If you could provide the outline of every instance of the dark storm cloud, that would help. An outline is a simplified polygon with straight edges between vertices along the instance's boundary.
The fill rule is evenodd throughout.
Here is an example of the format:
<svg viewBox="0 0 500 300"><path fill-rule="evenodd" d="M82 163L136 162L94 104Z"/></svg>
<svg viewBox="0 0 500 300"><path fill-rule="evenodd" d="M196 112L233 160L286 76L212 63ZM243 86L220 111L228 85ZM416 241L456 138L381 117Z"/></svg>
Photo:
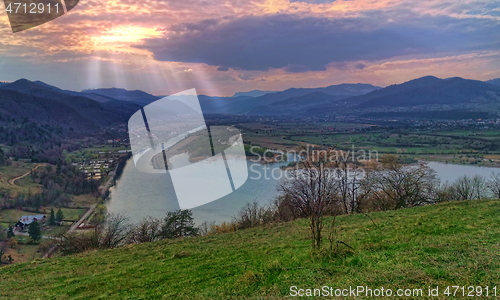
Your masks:
<svg viewBox="0 0 500 300"><path fill-rule="evenodd" d="M355 68L361 70L365 68L367 66L364 64L360 63L356 65Z"/></svg>
<svg viewBox="0 0 500 300"><path fill-rule="evenodd" d="M395 22L386 16L375 13L370 16L346 19L333 19L313 17L301 17L285 14L258 16L249 16L235 19L209 20L194 24L182 24L170 29L174 33L165 38L147 39L140 47L153 52L155 60L200 63L217 66L222 70L229 68L247 70L267 70L271 68L283 68L290 72L302 72L312 70L325 70L328 64L361 60L370 61L385 59L405 55L416 55L443 52L457 52L469 50L484 50L492 47L487 40L497 41L499 36L499 28L496 22L485 20L454 19L446 17L416 17L412 20Z"/></svg>

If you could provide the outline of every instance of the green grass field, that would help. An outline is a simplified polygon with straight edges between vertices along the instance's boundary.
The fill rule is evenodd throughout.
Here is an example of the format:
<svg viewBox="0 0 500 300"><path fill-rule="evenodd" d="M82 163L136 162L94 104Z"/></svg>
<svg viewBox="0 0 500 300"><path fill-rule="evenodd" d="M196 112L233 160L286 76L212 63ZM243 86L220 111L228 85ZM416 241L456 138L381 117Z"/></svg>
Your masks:
<svg viewBox="0 0 500 300"><path fill-rule="evenodd" d="M50 207L44 209L37 213L36 212L32 212L15 209L0 210L0 222L7 223L16 223L22 215L30 215L45 214L49 219L50 213ZM65 220L70 221L76 221L85 213L86 209L61 208ZM57 208L54 208L54 211L57 212Z"/></svg>
<svg viewBox="0 0 500 300"><path fill-rule="evenodd" d="M499 284L500 272L500 224L500 201L469 201L448 203L404 210L370 213L374 223L365 215L344 216L337 218L337 226L341 230L340 238L354 249L341 246L338 252L329 252L326 238L323 252L317 253L310 252L307 220L272 225L225 234L128 246L112 250L96 251L73 256L48 259L0 268L0 299L25 299L34 297L41 299L275 299L290 298L290 285L302 288L320 288L324 285L341 288L364 285L374 288L421 288L427 291L427 286L439 286L441 290L452 285L494 286ZM431 299L450 299L442 295ZM420 296L406 299L422 299Z"/></svg>
<svg viewBox="0 0 500 300"><path fill-rule="evenodd" d="M0 190L9 191L11 197L15 197L20 193L35 193L40 191L40 185L33 183L30 176L21 179L15 182L15 185L10 184L9 180L13 179L26 173L31 171L34 166L34 164L21 161L14 161L12 166L0 166Z"/></svg>

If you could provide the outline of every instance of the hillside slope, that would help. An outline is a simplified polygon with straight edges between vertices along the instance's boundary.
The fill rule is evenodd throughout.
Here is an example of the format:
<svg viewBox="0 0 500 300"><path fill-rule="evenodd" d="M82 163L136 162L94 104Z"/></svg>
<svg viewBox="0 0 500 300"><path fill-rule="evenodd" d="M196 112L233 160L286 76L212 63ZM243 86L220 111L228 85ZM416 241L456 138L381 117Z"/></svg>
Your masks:
<svg viewBox="0 0 500 300"><path fill-rule="evenodd" d="M281 101L275 102L269 105L261 106L255 108L247 114L252 115L279 115L294 114L300 111L323 104L328 104L331 102L337 101L346 98L342 96L336 96L330 95L320 92L313 92L313 93L298 97L294 97Z"/></svg>
<svg viewBox="0 0 500 300"><path fill-rule="evenodd" d="M496 78L498 79L493 79L485 82L492 84L500 86L500 78Z"/></svg>
<svg viewBox="0 0 500 300"><path fill-rule="evenodd" d="M293 98L304 96L312 93L319 92L325 94L344 98L361 95L371 92L380 88L369 84L361 84L341 84L318 88L293 88L278 92L269 93L262 96L253 98L249 101L234 102L226 107L226 111L230 113L244 114L249 112L253 109L257 107L271 105L271 104Z"/></svg>
<svg viewBox="0 0 500 300"><path fill-rule="evenodd" d="M500 87L493 84L456 77L447 79L441 79L431 76L427 76L377 90L364 95L352 97L336 102L323 103L306 111L303 115L324 117L338 114L343 115L360 116L368 114L375 118L377 113L380 117L387 117L387 112L396 113L406 112L406 118L423 118L414 112L430 112L438 116L442 111L452 119L465 115L466 120L479 111L484 116L491 112L493 118L497 117L500 110Z"/></svg>
<svg viewBox="0 0 500 300"><path fill-rule="evenodd" d="M143 106L162 98L162 97L152 95L145 92L139 90L135 90L131 91L119 88L102 88L98 89L85 90L81 92L84 94L95 95L99 95L110 98L123 101L133 102L139 104Z"/></svg>
<svg viewBox="0 0 500 300"><path fill-rule="evenodd" d="M98 128L126 122L132 114L139 110L141 106L133 103L112 99L104 103L101 103L88 98L77 92L65 91L41 82L34 82L24 79L20 79L14 82L4 85L0 87L0 97L3 101L0 106L0 116L11 116L17 119L27 119L37 122L61 126L65 128L70 127L77 131L82 130L94 130Z"/></svg>
<svg viewBox="0 0 500 300"><path fill-rule="evenodd" d="M496 285L500 276L500 262L498 258L500 250L499 201L466 201L370 214L374 223L364 215L343 216L336 219L341 239L353 247L352 251L343 246L337 254L311 254L306 220L239 231L234 233L129 246L113 250L99 251L68 257L54 258L0 268L0 299L23 299L34 295L41 299L234 299L263 297L273 299L288 297L292 284L302 288L320 288L325 285L342 288L364 285L374 288L422 288L426 292L428 286L439 285L441 289L449 285ZM325 239L325 249L329 242Z"/></svg>

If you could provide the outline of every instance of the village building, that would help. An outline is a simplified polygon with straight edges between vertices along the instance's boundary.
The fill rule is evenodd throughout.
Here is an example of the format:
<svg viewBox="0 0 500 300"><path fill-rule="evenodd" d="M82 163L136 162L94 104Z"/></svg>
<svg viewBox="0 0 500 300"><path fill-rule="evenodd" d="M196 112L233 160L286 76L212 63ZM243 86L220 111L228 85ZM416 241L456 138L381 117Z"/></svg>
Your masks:
<svg viewBox="0 0 500 300"><path fill-rule="evenodd" d="M46 217L45 215L32 215L30 216L22 216L19 220L15 225L15 227L19 230L26 230L29 225L33 222L36 221L43 225L44 221L45 223Z"/></svg>

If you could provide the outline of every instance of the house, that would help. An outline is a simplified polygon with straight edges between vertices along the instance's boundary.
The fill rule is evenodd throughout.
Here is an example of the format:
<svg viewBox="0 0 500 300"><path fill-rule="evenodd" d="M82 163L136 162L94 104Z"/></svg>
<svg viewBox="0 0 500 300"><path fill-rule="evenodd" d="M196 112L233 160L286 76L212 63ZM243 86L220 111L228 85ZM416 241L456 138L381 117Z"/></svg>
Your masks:
<svg viewBox="0 0 500 300"><path fill-rule="evenodd" d="M46 218L46 216L44 215L33 215L29 216L22 216L19 220L15 225L16 226L18 230L24 230L34 221L36 221L42 224L45 222Z"/></svg>

